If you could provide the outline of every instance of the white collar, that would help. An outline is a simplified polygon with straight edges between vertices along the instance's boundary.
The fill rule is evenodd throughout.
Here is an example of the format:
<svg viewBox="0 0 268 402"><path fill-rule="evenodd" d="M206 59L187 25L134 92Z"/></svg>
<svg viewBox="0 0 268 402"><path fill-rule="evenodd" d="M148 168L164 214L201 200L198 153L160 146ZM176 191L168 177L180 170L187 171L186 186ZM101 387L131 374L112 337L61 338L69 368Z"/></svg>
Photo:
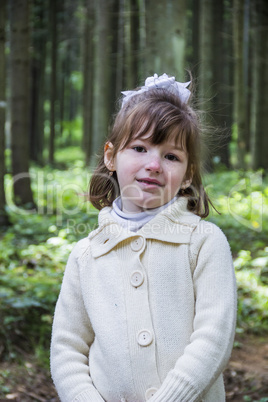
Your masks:
<svg viewBox="0 0 268 402"><path fill-rule="evenodd" d="M152 217L151 221L144 225L136 232L128 230L120 224L118 222L112 215L112 207L106 207L101 210L98 218L99 224L98 228L92 231L88 237L92 243L91 251L94 258L96 258L107 253L119 244L127 239L132 239L138 236L142 236L147 239L154 239L161 241L178 244L189 243L191 238L191 234L198 224L201 218L188 210L187 207L188 199L185 197L178 197L178 199L169 206L165 208L159 213Z"/></svg>
<svg viewBox="0 0 268 402"><path fill-rule="evenodd" d="M153 209L149 209L141 212L135 213L126 213L122 211L122 203L121 196L115 199L112 205L112 209L111 214L114 219L122 226L128 229L128 230L136 232L143 226L153 218L160 212L177 200L177 196L176 196L167 203L159 207Z"/></svg>

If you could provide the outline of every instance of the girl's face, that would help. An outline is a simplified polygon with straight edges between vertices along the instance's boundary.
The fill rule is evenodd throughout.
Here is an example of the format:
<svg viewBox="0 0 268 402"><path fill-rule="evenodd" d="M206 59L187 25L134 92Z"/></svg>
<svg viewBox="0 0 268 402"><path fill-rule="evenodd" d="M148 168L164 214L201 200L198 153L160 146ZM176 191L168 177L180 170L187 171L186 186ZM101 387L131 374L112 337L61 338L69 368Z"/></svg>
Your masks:
<svg viewBox="0 0 268 402"><path fill-rule="evenodd" d="M113 145L110 143L106 144L105 153L105 163L108 169L116 171L119 184L122 201L122 208L125 213L135 213L161 206L169 202L178 192L181 187L186 188L191 184L191 180L186 180L185 175L187 170L188 160L188 154L176 144L175 140L171 139L166 142L156 145L151 143L148 139L149 135L138 139L133 139L124 149L120 151L113 157Z"/></svg>

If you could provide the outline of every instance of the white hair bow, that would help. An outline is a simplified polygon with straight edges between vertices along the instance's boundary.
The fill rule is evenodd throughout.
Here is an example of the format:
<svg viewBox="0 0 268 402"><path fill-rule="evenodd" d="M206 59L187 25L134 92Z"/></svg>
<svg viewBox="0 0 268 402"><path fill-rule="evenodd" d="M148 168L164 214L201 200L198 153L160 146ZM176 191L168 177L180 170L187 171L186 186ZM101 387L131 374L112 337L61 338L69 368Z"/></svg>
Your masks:
<svg viewBox="0 0 268 402"><path fill-rule="evenodd" d="M170 77L165 73L159 77L156 73L154 76L148 77L145 81L145 85L141 87L138 91L134 90L128 91L121 91L124 96L122 103L122 108L128 100L134 95L142 93L151 89L162 88L166 89L179 97L183 103L187 102L190 96L191 92L187 88L191 81L182 83L175 81L175 77Z"/></svg>

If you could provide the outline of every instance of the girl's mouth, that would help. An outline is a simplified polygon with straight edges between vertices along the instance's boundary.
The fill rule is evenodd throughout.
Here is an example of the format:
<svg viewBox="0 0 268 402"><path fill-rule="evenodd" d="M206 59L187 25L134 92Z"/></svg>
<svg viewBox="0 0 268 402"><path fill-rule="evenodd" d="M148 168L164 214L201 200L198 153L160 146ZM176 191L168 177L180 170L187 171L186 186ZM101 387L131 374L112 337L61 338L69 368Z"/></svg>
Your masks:
<svg viewBox="0 0 268 402"><path fill-rule="evenodd" d="M149 185L163 187L163 183L162 185L158 180L154 179L146 178L141 178L143 179L138 179L136 180L140 183L145 183L143 184Z"/></svg>

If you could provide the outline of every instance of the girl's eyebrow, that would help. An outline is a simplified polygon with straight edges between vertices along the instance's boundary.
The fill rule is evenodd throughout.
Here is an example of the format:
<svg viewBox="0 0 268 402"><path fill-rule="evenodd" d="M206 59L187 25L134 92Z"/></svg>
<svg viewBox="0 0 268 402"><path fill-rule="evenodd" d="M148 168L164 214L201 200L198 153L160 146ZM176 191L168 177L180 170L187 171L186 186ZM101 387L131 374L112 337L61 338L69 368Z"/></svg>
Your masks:
<svg viewBox="0 0 268 402"><path fill-rule="evenodd" d="M186 152L185 149L181 147L176 145L174 147L172 144L172 147L176 150L184 152Z"/></svg>
<svg viewBox="0 0 268 402"><path fill-rule="evenodd" d="M185 149L178 145L176 145L173 143L166 142L167 145L178 151L182 152L187 153L185 150ZM149 140L149 138L138 137L134 137L130 142L131 143L137 141L141 141L145 143L151 143L153 142ZM165 143L164 141L163 145Z"/></svg>

